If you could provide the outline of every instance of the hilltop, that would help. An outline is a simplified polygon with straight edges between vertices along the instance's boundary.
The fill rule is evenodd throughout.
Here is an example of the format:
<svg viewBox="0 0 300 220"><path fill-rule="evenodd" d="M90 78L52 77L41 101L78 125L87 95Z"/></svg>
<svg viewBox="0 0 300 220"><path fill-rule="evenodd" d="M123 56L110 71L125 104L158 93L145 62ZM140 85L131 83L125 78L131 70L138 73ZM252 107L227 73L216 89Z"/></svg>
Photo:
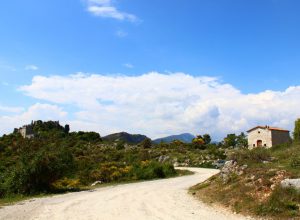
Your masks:
<svg viewBox="0 0 300 220"><path fill-rule="evenodd" d="M162 142L165 143L170 143L176 140L178 140L184 143L191 143L192 141L195 137L195 136L189 133L183 133L183 134L167 136L168 137L164 137L153 140L154 143L158 144Z"/></svg>
<svg viewBox="0 0 300 220"><path fill-rule="evenodd" d="M116 133L105 136L102 138L104 141L113 142L122 142L130 144L136 144L140 143L149 137L139 134L130 134L126 132L118 132L120 133Z"/></svg>

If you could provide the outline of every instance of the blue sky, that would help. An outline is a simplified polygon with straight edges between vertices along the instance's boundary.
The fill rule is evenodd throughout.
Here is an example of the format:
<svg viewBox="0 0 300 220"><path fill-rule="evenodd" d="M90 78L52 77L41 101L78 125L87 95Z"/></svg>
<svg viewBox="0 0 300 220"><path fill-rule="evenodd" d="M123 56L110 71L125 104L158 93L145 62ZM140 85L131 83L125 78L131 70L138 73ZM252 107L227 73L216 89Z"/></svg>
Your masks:
<svg viewBox="0 0 300 220"><path fill-rule="evenodd" d="M116 81L116 75L131 76L129 86L134 86L134 79L154 71L160 74L169 74L180 73L193 77L196 81L203 77L210 77L220 86L229 85L244 96L264 94L268 90L281 93L280 97L284 95L287 88L300 85L299 71L300 49L300 2L295 0L192 0L188 1L178 0L154 0L150 2L143 0L87 0L43 1L31 0L23 1L11 0L0 2L0 103L2 119L5 123L2 133L8 131L11 126L17 126L16 119L6 117L17 117L28 112L31 107L37 104L55 106L67 115L61 120L74 123L76 128L95 129L103 132L101 126L89 126L93 124L99 124L98 118L88 123L77 115L88 110L80 104L68 100L58 101L46 95L41 96L20 88L25 85L32 85L35 76L44 76L46 80L52 80L54 76L60 76L62 81L74 80L73 74L82 72L81 81L94 75L107 76ZM116 123L111 128L112 119L105 122L108 131L127 129L133 132L143 131L152 137L185 130L178 123L179 129L163 128L164 132L154 132L141 126L132 125L134 118L126 122L127 126ZM240 131L257 123L267 123L290 127L293 122L282 122L269 116L265 118L248 118L243 125L228 129L228 131ZM220 136L224 133L213 129L208 124L203 130ZM113 103L118 101L111 98L108 91L103 103ZM200 122L186 129L191 132L196 132L197 128L202 126ZM159 123L172 124L176 119L166 121L159 116ZM192 101L202 103L209 97L203 97ZM33 91L39 93L48 92L39 87ZM214 103L220 115L225 111ZM295 112L285 121L298 116ZM9 111L9 108L24 109L19 111ZM193 105L186 104L183 112ZM99 90L94 90L90 93L96 94ZM293 102L287 98L285 102ZM148 115L152 119L147 122L156 121ZM128 90L122 93L129 94ZM103 83L101 78L98 83ZM115 81L112 85L118 85ZM162 92L168 91L157 89Z"/></svg>

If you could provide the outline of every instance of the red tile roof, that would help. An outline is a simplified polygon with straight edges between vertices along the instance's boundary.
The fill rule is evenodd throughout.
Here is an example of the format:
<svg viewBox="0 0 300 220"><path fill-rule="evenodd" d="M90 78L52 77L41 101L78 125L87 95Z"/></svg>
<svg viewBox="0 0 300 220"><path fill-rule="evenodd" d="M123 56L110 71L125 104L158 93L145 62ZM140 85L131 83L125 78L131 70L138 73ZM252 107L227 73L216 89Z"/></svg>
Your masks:
<svg viewBox="0 0 300 220"><path fill-rule="evenodd" d="M289 132L289 130L284 129L275 127L263 126L257 126L247 131L248 133L254 130L259 128L263 129L276 130L276 131Z"/></svg>

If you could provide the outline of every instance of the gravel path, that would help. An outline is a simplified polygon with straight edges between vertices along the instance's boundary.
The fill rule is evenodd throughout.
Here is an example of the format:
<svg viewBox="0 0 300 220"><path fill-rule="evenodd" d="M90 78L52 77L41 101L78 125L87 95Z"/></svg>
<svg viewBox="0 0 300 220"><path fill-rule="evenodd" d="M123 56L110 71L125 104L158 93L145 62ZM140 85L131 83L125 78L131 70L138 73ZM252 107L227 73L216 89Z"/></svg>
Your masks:
<svg viewBox="0 0 300 220"><path fill-rule="evenodd" d="M218 170L198 168L187 168L196 173L193 175L167 179L128 184L99 188L93 191L89 191L65 194L51 197L41 198L21 202L11 206L6 206L0 209L0 219L6 220L13 219L30 219L73 220L77 219L122 220L155 220L161 219L164 220L202 220L209 219L213 220L240 219L248 219L245 217L236 215L210 207L195 199L187 193L189 187L205 180L218 172Z"/></svg>

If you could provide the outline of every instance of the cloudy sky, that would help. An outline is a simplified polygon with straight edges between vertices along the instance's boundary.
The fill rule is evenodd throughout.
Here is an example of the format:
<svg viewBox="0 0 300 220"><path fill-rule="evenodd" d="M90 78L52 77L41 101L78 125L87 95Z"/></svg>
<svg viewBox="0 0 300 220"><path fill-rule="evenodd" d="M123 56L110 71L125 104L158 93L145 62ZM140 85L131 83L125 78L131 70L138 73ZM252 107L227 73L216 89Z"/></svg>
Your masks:
<svg viewBox="0 0 300 220"><path fill-rule="evenodd" d="M269 125L292 129L294 120L300 116L300 2L296 0L170 0L68 0L64 1L54 0L43 1L33 0L23 1L11 0L0 2L0 134L10 133L14 128L38 119L47 120L59 120L63 123L69 123L72 130L98 131L102 135L122 131L145 134L152 138L187 132L194 134L210 133L218 141L227 133L244 131L256 125Z"/></svg>

